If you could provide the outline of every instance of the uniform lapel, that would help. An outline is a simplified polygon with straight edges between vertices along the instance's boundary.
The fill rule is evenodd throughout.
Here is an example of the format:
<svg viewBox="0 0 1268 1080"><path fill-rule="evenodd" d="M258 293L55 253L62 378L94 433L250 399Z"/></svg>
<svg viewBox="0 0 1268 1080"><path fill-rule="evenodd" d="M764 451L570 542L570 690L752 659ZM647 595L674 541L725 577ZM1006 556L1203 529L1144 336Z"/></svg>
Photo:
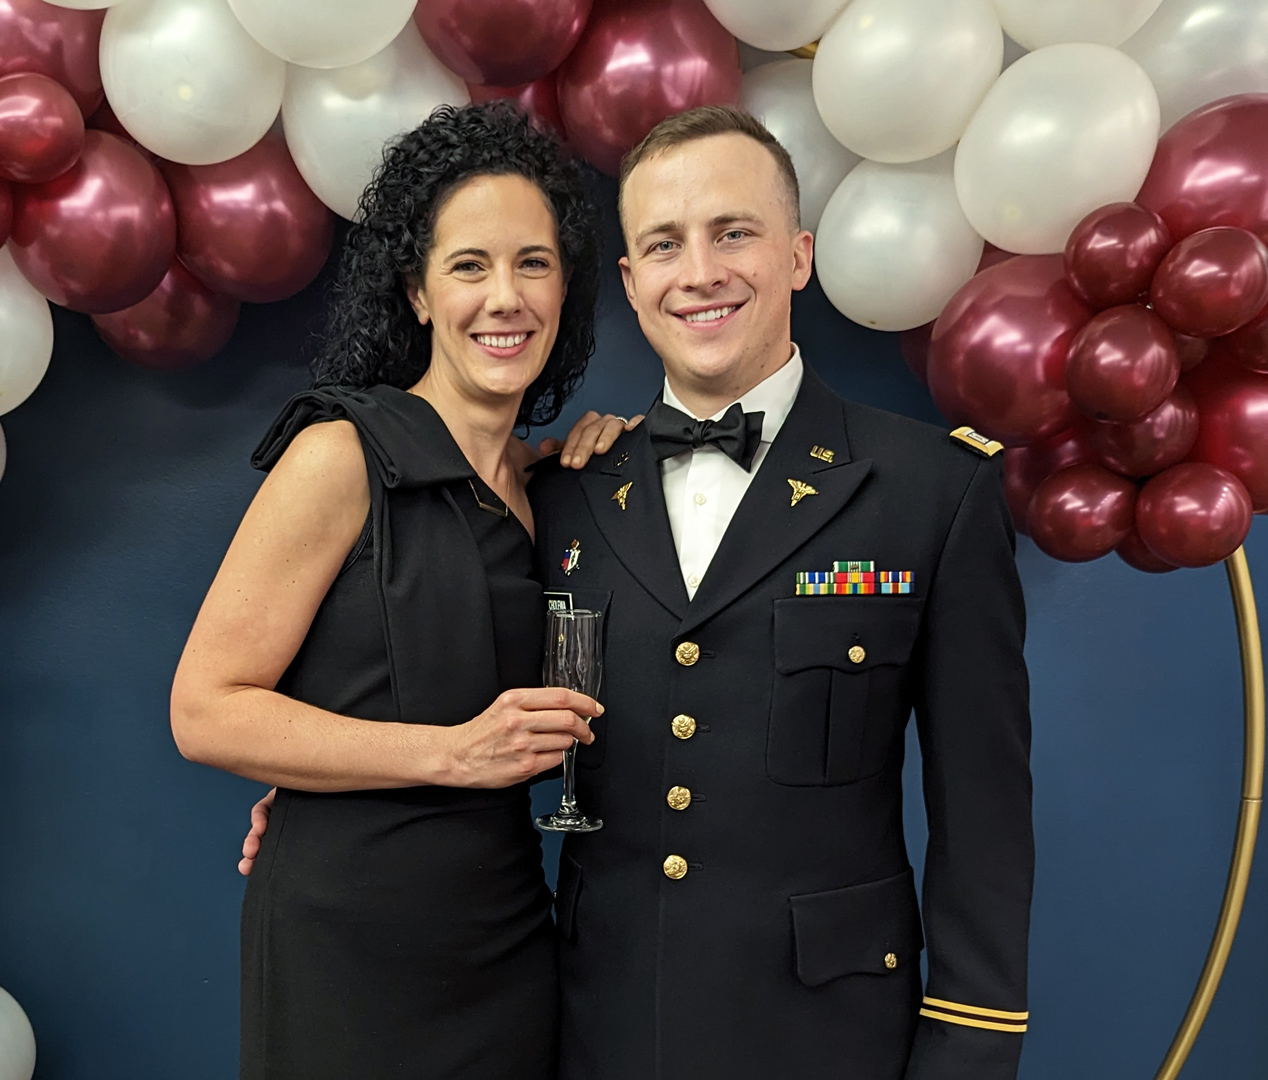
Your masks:
<svg viewBox="0 0 1268 1080"><path fill-rule="evenodd" d="M660 472L644 426L640 426L619 439L611 451L600 460L594 459L580 479L593 517L614 554L651 595L677 618L682 619L687 612L688 602L663 495Z"/></svg>
<svg viewBox="0 0 1268 1080"><path fill-rule="evenodd" d="M842 401L807 366L796 401L730 523L680 627L680 634L689 632L735 600L832 520L862 484L871 469L871 459L855 461L850 457ZM793 505L794 480L812 488ZM832 461L825 461L810 454L815 447L829 449Z"/></svg>

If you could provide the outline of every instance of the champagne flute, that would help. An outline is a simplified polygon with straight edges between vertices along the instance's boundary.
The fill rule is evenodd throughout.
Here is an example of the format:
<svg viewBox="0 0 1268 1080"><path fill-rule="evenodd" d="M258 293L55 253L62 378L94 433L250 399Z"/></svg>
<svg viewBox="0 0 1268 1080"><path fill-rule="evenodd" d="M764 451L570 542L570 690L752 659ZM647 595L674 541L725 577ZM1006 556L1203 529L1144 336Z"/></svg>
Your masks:
<svg viewBox="0 0 1268 1080"><path fill-rule="evenodd" d="M545 685L561 687L593 697L597 697L602 675L601 612L583 609L548 612L543 677ZM560 807L553 814L538 817L535 824L544 831L585 833L602 829L601 819L587 817L578 810L575 792L575 759L577 742L574 738L572 746L563 753L563 792Z"/></svg>

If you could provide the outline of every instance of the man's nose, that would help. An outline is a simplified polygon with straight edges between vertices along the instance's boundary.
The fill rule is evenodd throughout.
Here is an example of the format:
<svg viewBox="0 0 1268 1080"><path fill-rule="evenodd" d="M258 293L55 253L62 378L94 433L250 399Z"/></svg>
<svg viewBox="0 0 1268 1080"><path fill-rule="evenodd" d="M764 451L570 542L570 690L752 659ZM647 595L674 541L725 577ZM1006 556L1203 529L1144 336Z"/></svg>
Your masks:
<svg viewBox="0 0 1268 1080"><path fill-rule="evenodd" d="M689 242L684 245L683 257L680 263L681 271L680 284L682 288L697 291L713 291L725 282L727 274L726 267L719 258L713 244L705 241Z"/></svg>

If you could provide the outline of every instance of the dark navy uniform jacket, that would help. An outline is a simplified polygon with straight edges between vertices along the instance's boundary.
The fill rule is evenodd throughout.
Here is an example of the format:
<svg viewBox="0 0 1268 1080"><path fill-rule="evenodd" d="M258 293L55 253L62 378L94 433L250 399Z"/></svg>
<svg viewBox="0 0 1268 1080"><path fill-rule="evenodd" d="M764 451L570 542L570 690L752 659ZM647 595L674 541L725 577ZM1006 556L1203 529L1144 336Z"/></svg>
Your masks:
<svg viewBox="0 0 1268 1080"><path fill-rule="evenodd" d="M596 743L578 750L580 809L605 821L603 831L565 838L556 900L563 982L562 1080L757 1080L1007 1080L1015 1076L1026 1019L1026 953L1033 864L1027 675L1023 659L1024 612L998 458L982 457L930 426L843 400L807 368L796 403L750 485L693 600L686 597L650 440L640 426L578 473L544 462L532 483L542 572L557 601L604 611L606 668ZM930 835L919 906L901 828L904 729L914 709L921 744ZM912 571L909 595L795 595L796 574L851 560L872 561L877 571ZM920 953L927 946L929 975L922 988ZM794 480L813 489L794 501Z"/></svg>

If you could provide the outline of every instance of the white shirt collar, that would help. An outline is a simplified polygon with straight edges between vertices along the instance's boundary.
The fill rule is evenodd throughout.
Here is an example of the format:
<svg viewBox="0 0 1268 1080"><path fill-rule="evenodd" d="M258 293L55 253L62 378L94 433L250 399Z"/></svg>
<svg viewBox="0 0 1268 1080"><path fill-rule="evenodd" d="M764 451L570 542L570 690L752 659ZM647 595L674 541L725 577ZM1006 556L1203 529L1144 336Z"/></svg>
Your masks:
<svg viewBox="0 0 1268 1080"><path fill-rule="evenodd" d="M803 376L803 364L798 347L794 342L792 354L788 362L738 399L743 412L763 412L762 443L773 442L795 402ZM666 377L663 390L663 399L666 404L688 415L695 415L674 394ZM727 412L725 408L707 418L695 418L718 420Z"/></svg>

